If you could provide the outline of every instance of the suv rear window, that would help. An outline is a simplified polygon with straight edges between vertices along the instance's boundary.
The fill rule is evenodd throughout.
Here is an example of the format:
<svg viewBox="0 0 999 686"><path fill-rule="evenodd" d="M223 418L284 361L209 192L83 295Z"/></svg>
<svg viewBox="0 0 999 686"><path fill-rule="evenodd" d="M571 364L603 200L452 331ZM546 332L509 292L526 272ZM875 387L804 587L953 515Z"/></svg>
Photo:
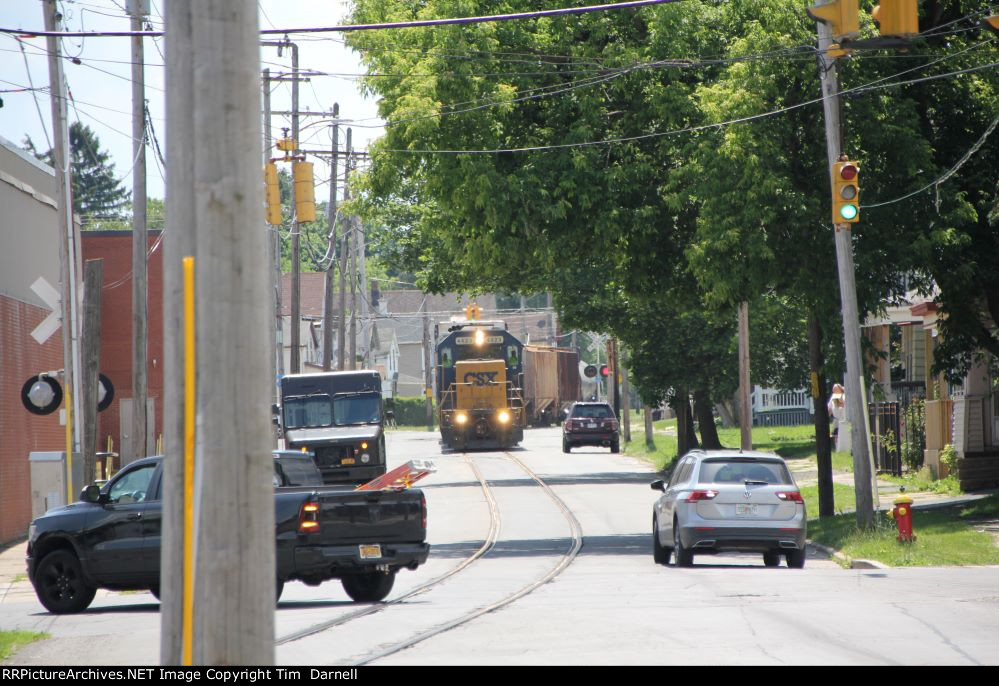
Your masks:
<svg viewBox="0 0 999 686"><path fill-rule="evenodd" d="M585 405L575 407L572 412L572 418L613 418L613 413L608 405Z"/></svg>
<svg viewBox="0 0 999 686"><path fill-rule="evenodd" d="M763 460L751 458L715 458L704 460L701 465L698 479L699 483L742 483L746 481L758 481L773 484L788 485L792 484L789 472L784 464L771 460Z"/></svg>

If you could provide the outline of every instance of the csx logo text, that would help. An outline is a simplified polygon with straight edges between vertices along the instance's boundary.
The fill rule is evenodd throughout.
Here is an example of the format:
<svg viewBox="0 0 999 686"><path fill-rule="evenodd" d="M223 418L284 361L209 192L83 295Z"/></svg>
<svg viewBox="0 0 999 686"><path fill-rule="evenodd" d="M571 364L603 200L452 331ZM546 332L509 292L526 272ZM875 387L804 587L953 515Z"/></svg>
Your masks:
<svg viewBox="0 0 999 686"><path fill-rule="evenodd" d="M464 383L470 383L475 386L493 385L498 372L469 372L464 375Z"/></svg>

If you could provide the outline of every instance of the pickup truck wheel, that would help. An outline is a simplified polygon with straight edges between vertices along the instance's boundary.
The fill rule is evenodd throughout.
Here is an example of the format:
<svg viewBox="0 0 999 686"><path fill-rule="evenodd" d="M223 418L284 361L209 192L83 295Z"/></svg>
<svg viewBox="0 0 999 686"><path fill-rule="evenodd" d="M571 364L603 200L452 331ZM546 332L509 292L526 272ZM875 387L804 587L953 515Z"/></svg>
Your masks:
<svg viewBox="0 0 999 686"><path fill-rule="evenodd" d="M79 560L72 552L65 550L56 550L43 558L35 574L36 593L41 603L53 614L67 614L80 612L88 607L96 593L96 589L85 581Z"/></svg>
<svg viewBox="0 0 999 686"><path fill-rule="evenodd" d="M563 452L566 453L570 453L571 451L571 446L568 442L567 440L563 439Z"/></svg>
<svg viewBox="0 0 999 686"><path fill-rule="evenodd" d="M620 452L620 446L619 439L614 438L611 443L610 450L611 453L616 454Z"/></svg>
<svg viewBox="0 0 999 686"><path fill-rule="evenodd" d="M394 572L385 573L381 572L368 572L370 573L352 574L344 576L341 580L344 590L356 602L377 602L383 600L389 593L393 587L395 576Z"/></svg>

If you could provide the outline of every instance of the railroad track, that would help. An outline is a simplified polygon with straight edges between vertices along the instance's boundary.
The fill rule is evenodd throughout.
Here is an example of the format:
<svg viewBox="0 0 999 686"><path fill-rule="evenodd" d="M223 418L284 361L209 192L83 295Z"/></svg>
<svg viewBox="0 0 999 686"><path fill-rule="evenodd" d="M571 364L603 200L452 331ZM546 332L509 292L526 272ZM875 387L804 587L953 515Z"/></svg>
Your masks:
<svg viewBox="0 0 999 686"><path fill-rule="evenodd" d="M324 622L321 622L283 636L276 640L276 645L279 646L311 636L360 618L378 613L428 591L439 585L462 571L491 550L497 541L501 524L501 518L498 505L486 480L477 466L467 453L462 455L478 480L488 505L490 514L490 525L484 542L473 554L466 558L458 565L445 573L390 600L363 608Z"/></svg>
<svg viewBox="0 0 999 686"><path fill-rule="evenodd" d="M451 630L489 613L502 608L527 595L555 578L565 570L574 560L582 546L582 532L580 524L573 513L545 482L521 460L509 452L503 452L504 457L516 463L537 483L559 508L569 525L572 537L572 543L557 564L544 575L511 594L495 602L467 613L457 618L412 636L405 640L388 646L368 655L353 663L353 665L364 665L406 649L433 637Z"/></svg>

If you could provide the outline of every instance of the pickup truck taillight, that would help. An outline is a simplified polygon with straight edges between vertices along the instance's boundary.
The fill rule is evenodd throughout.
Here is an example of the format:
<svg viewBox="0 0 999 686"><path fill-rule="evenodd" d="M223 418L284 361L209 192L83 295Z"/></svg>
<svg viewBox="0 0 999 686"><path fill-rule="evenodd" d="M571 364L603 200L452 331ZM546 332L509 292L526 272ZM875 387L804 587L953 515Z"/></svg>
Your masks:
<svg viewBox="0 0 999 686"><path fill-rule="evenodd" d="M315 533L320 530L319 511L320 508L318 503L313 501L307 501L301 507L298 530L301 533Z"/></svg>

